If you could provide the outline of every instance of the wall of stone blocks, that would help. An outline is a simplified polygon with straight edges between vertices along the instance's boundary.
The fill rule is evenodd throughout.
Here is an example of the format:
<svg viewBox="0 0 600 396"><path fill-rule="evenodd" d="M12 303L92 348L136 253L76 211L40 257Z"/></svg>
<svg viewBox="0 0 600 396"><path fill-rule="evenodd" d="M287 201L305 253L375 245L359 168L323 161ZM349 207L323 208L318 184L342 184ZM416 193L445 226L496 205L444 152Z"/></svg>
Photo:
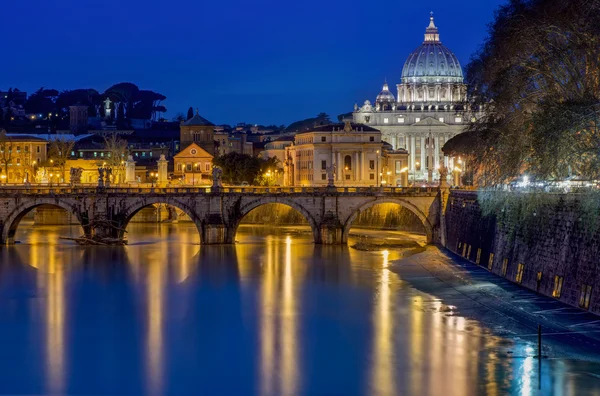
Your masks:
<svg viewBox="0 0 600 396"><path fill-rule="evenodd" d="M479 206L476 192L452 191L445 210L446 238L446 247L453 252L460 255L500 276L544 295L549 296L576 307L580 307L581 298L589 295L589 308L583 308L600 315L600 231L586 232L580 225L577 207L574 203L576 197L567 195L561 198L561 204L556 206L553 210L542 214L544 226L527 235L514 231L515 224L499 224L494 216L483 217ZM556 295L556 290L560 288L560 295ZM560 285L561 279L555 277L562 277L562 289Z"/></svg>

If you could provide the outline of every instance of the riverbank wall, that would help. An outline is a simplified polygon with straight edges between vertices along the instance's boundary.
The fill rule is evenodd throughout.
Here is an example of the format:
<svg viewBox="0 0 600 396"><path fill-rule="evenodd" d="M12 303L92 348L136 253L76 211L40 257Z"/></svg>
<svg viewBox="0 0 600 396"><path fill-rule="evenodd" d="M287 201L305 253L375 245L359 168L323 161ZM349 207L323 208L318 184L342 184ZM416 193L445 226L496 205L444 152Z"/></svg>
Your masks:
<svg viewBox="0 0 600 396"><path fill-rule="evenodd" d="M600 315L600 232L597 227L591 227L585 221L583 212L585 204L578 195L555 195L551 197L551 204L546 204L543 208L523 205L516 208L508 204L498 206L496 214L483 215L482 207L483 199L480 192L455 190L450 193L445 210L445 234L446 248L476 264L482 266L497 275L544 295L552 297L571 305ZM512 216L505 215L512 211Z"/></svg>

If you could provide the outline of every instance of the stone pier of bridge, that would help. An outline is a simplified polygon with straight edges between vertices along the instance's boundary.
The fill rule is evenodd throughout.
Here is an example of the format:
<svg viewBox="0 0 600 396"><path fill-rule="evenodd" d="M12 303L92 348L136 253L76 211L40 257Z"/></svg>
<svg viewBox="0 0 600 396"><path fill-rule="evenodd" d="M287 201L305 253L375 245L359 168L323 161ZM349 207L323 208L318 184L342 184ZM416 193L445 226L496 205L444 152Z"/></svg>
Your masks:
<svg viewBox="0 0 600 396"><path fill-rule="evenodd" d="M14 236L20 221L28 212L41 205L61 208L67 211L81 226L84 234L89 237L100 233L116 238L124 238L127 225L138 212L147 207L161 204L176 208L189 216L197 227L202 244L230 244L235 242L235 235L242 219L250 212L259 206L276 203L289 206L301 213L311 227L315 243L328 245L345 244L354 219L363 211L377 204L394 203L403 206L417 216L423 224L429 242L441 243L441 204L444 191L434 188L231 188L104 188L10 188L2 187L0 191L0 243L14 243Z"/></svg>

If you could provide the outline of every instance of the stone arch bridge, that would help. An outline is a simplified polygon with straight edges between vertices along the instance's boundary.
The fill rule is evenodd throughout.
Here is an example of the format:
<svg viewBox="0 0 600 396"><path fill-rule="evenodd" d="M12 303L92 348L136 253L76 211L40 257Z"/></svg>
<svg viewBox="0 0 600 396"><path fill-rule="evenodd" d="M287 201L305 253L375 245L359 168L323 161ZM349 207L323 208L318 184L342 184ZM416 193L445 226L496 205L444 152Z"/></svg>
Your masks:
<svg viewBox="0 0 600 396"><path fill-rule="evenodd" d="M421 220L430 243L442 243L441 222L443 190L432 188L337 188L333 187L315 188L306 187L284 188L144 188L100 188L2 187L0 191L0 243L12 243L19 223L24 216L36 207L46 205L63 208L74 216L80 224L85 235L89 237L101 232L114 238L123 238L125 229L133 216L143 208L158 204L166 204L177 208L186 213L195 224L199 232L201 244L229 244L234 242L237 229L242 219L252 210L262 205L276 203L287 205L295 209L305 217L311 227L315 244L345 244L353 221L360 212L380 203L395 203L407 208Z"/></svg>

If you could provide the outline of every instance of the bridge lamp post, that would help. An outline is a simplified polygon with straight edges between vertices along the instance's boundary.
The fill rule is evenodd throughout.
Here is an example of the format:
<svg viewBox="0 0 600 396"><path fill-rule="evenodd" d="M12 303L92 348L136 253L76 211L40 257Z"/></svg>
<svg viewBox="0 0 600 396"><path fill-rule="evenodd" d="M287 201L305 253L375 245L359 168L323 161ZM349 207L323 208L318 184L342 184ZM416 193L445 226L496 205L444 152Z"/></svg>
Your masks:
<svg viewBox="0 0 600 396"><path fill-rule="evenodd" d="M344 171L345 171L343 175L342 182L343 185L345 185L345 183L346 173L347 173L349 169L348 166L345 166Z"/></svg>
<svg viewBox="0 0 600 396"><path fill-rule="evenodd" d="M380 183L379 178L381 175L379 171L379 156L380 150L376 150L376 173L378 176L376 183L379 187Z"/></svg>
<svg viewBox="0 0 600 396"><path fill-rule="evenodd" d="M402 187L408 187L408 174L409 168L407 167L405 167L400 170L400 173L402 177ZM404 176L406 176L406 181L405 183Z"/></svg>
<svg viewBox="0 0 600 396"><path fill-rule="evenodd" d="M389 185L390 181L391 171L387 171L386 176L387 174L386 180ZM389 167L388 168L389 170Z"/></svg>

